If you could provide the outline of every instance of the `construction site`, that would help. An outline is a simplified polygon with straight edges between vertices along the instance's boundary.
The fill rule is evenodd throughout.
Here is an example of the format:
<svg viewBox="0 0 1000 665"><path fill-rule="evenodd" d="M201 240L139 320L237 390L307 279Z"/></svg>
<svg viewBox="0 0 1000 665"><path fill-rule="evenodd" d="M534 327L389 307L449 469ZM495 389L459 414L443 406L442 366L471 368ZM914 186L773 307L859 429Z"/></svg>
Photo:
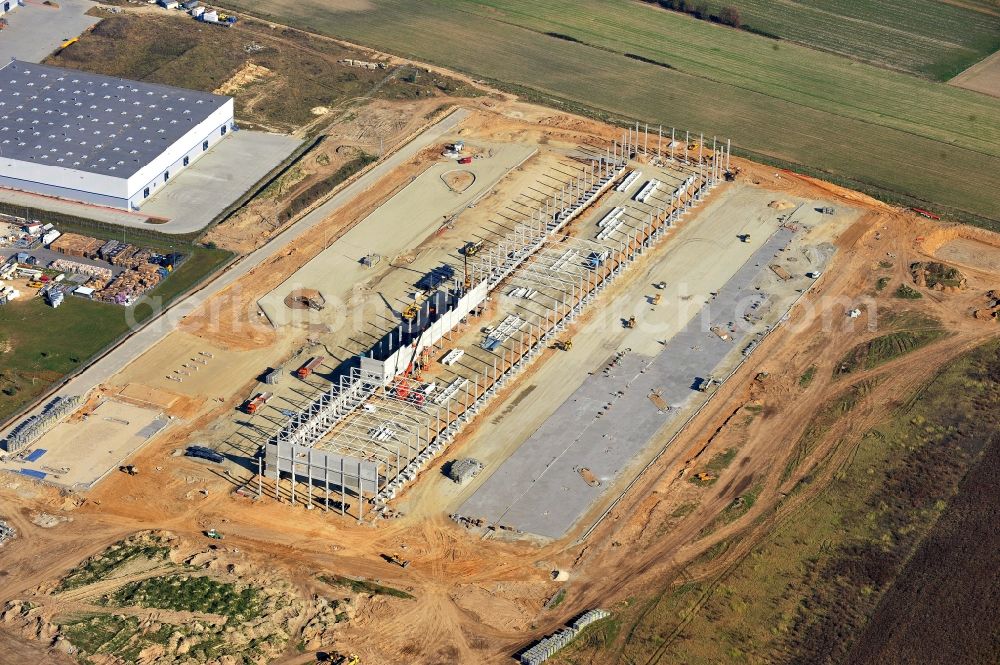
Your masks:
<svg viewBox="0 0 1000 665"><path fill-rule="evenodd" d="M276 370L275 380L257 387L238 424L239 449L258 460L256 494L369 519L394 512L390 505L486 405L540 355L557 346L568 352L572 343L564 338L570 325L629 267L656 246L725 177L726 146L652 134L634 127L607 146L578 147L551 155L563 163L545 168L533 191L551 190L546 196L522 195L483 225L478 216L464 215L512 169L531 159L534 149L453 141L446 147L473 152L472 167L508 156L499 166L477 168L464 195L436 185L450 170L440 162L428 169L259 302L262 314L273 324L306 328L319 343L312 354ZM468 238L464 243L413 242L426 236ZM676 390L666 398L682 406L691 390ZM635 316L617 323L622 330L637 328ZM517 526L514 530L553 536L562 534ZM331 283L327 274L357 277ZM656 300L678 293L674 283ZM624 452L614 457L627 465L632 455ZM733 233L731 244L751 246L751 238L742 243ZM688 389L698 377L684 377Z"/></svg>
<svg viewBox="0 0 1000 665"><path fill-rule="evenodd" d="M634 124L621 129L519 103L487 101L459 111L425 146L360 185L308 233L282 247L199 307L185 312L161 339L41 425L25 425L0 493L74 516L36 537L51 545L73 541L48 572L7 578L4 589L21 595L37 586L33 624L9 612L3 623L31 639L67 631L64 615L87 594L40 586L55 568L64 570L151 521L177 533L191 557L198 538L209 538L239 585L296 585L298 597L327 596L334 572L354 588L348 615L303 642L366 662L545 662L629 611L627 601L676 560L689 561L765 510L811 467L779 478L790 444L835 388L827 372L803 398L800 376L814 365L830 366L852 346L876 334L873 321L900 306L863 281L880 274L931 293L924 303L966 343L985 338L996 305L975 290L989 281L998 243L988 232L933 236L930 224L849 191L732 157L727 139ZM967 291L934 290L932 270L914 282L908 264L944 259L962 266ZM31 520L4 514L13 535L5 548L27 543ZM268 662L307 663L291 641L268 652ZM729 468L705 465L729 446L741 450ZM704 532L736 502L740 518ZM314 625L311 613L287 633Z"/></svg>

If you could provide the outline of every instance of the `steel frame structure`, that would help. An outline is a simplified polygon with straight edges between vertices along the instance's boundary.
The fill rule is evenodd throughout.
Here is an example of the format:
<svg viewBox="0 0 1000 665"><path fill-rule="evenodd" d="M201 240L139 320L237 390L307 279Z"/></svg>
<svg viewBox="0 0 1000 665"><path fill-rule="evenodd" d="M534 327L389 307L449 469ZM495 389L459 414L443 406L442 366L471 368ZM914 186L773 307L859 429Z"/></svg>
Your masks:
<svg viewBox="0 0 1000 665"><path fill-rule="evenodd" d="M553 302L535 321L527 320L493 354L493 365L463 382L457 395L439 404L426 397L420 404L395 396L396 381L388 385L356 368L293 417L269 441L277 447L303 447L356 454L340 456L357 462L357 495L364 504L363 462L373 463L377 471L370 496L376 504L392 498L438 452L519 369L534 358L554 336L560 333L606 286L721 179L723 167L729 169L729 142L719 151L715 142L708 162L704 157L704 138L700 139L697 162L688 156L689 132L682 159L675 155L672 129L669 160L692 174L668 199L651 195L649 218L610 234L624 238L596 241L557 234L566 224L586 209L624 173L630 156L638 152L639 125L624 134L621 144L614 142L605 157L593 161L552 197L544 201L522 222L469 266L474 285L484 282L491 293L506 283L524 283L538 288L539 293ZM411 392L425 390L429 384L408 380ZM586 261L594 251L607 257L591 266ZM340 464L341 496L346 496L344 464ZM664 159L661 128L655 158ZM373 439L371 431L393 432L383 440ZM641 150L648 157L648 126ZM581 260L567 260L570 251L576 252ZM308 472L310 497L313 476ZM293 462L292 501L295 495ZM276 469L276 490L281 473Z"/></svg>

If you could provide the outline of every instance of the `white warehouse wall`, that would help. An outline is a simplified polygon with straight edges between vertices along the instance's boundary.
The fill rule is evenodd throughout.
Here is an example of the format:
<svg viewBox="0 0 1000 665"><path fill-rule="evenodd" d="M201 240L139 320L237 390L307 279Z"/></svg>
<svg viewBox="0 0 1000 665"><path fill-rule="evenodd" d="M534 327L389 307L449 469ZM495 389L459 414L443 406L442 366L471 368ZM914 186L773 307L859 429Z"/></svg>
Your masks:
<svg viewBox="0 0 1000 665"><path fill-rule="evenodd" d="M0 185L17 189L114 206L123 207L127 204L128 196L127 179L75 170L73 168L5 158L0 158Z"/></svg>
<svg viewBox="0 0 1000 665"><path fill-rule="evenodd" d="M169 172L171 179L184 168L182 160L187 156L191 164L205 152L202 147L204 141L209 141L209 149L232 131L234 124L234 103L232 98L170 146L156 158L128 179L127 196L132 207L139 207L146 198L143 191L148 187L152 196L156 190L165 184L163 174ZM222 127L227 127L224 136L220 131Z"/></svg>

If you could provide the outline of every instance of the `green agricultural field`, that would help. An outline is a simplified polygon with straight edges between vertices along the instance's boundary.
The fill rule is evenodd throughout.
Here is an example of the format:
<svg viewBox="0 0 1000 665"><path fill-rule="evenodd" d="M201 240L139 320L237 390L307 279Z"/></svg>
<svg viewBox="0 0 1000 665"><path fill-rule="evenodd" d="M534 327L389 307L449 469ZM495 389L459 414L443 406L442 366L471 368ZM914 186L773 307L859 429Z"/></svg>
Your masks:
<svg viewBox="0 0 1000 665"><path fill-rule="evenodd" d="M373 10L335 11L336 4L319 0L278 0L264 7L248 0L225 0L229 6L252 13L269 13L273 19L475 74L505 84L538 102L620 118L661 123L728 137L754 157L817 168L824 176L891 197L901 195L955 214L1000 220L1000 147L1000 100L787 42L777 41L627 0L431 0L417 3L404 0L372 0ZM626 53L662 64L637 61Z"/></svg>
<svg viewBox="0 0 1000 665"><path fill-rule="evenodd" d="M941 80L948 79L1000 48L1000 16L994 8L933 0L796 0L777 2L773 0L698 0L687 3L692 6L707 5L711 14L718 15L723 7L738 8L744 28L773 35L818 49L862 60L878 65Z"/></svg>

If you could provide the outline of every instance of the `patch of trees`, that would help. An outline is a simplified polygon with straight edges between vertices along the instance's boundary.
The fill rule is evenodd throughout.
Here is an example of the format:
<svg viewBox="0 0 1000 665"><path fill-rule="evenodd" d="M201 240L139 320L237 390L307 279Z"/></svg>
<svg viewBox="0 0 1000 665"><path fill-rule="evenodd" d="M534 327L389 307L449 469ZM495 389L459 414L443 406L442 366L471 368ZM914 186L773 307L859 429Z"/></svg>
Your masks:
<svg viewBox="0 0 1000 665"><path fill-rule="evenodd" d="M750 26L744 25L740 11L737 7L730 5L722 7L717 14L713 13L708 3L704 2L695 2L688 0L642 0L650 4L657 5L667 10L676 11L688 14L699 20L704 20L744 30L774 39L780 39L777 35L756 29Z"/></svg>

